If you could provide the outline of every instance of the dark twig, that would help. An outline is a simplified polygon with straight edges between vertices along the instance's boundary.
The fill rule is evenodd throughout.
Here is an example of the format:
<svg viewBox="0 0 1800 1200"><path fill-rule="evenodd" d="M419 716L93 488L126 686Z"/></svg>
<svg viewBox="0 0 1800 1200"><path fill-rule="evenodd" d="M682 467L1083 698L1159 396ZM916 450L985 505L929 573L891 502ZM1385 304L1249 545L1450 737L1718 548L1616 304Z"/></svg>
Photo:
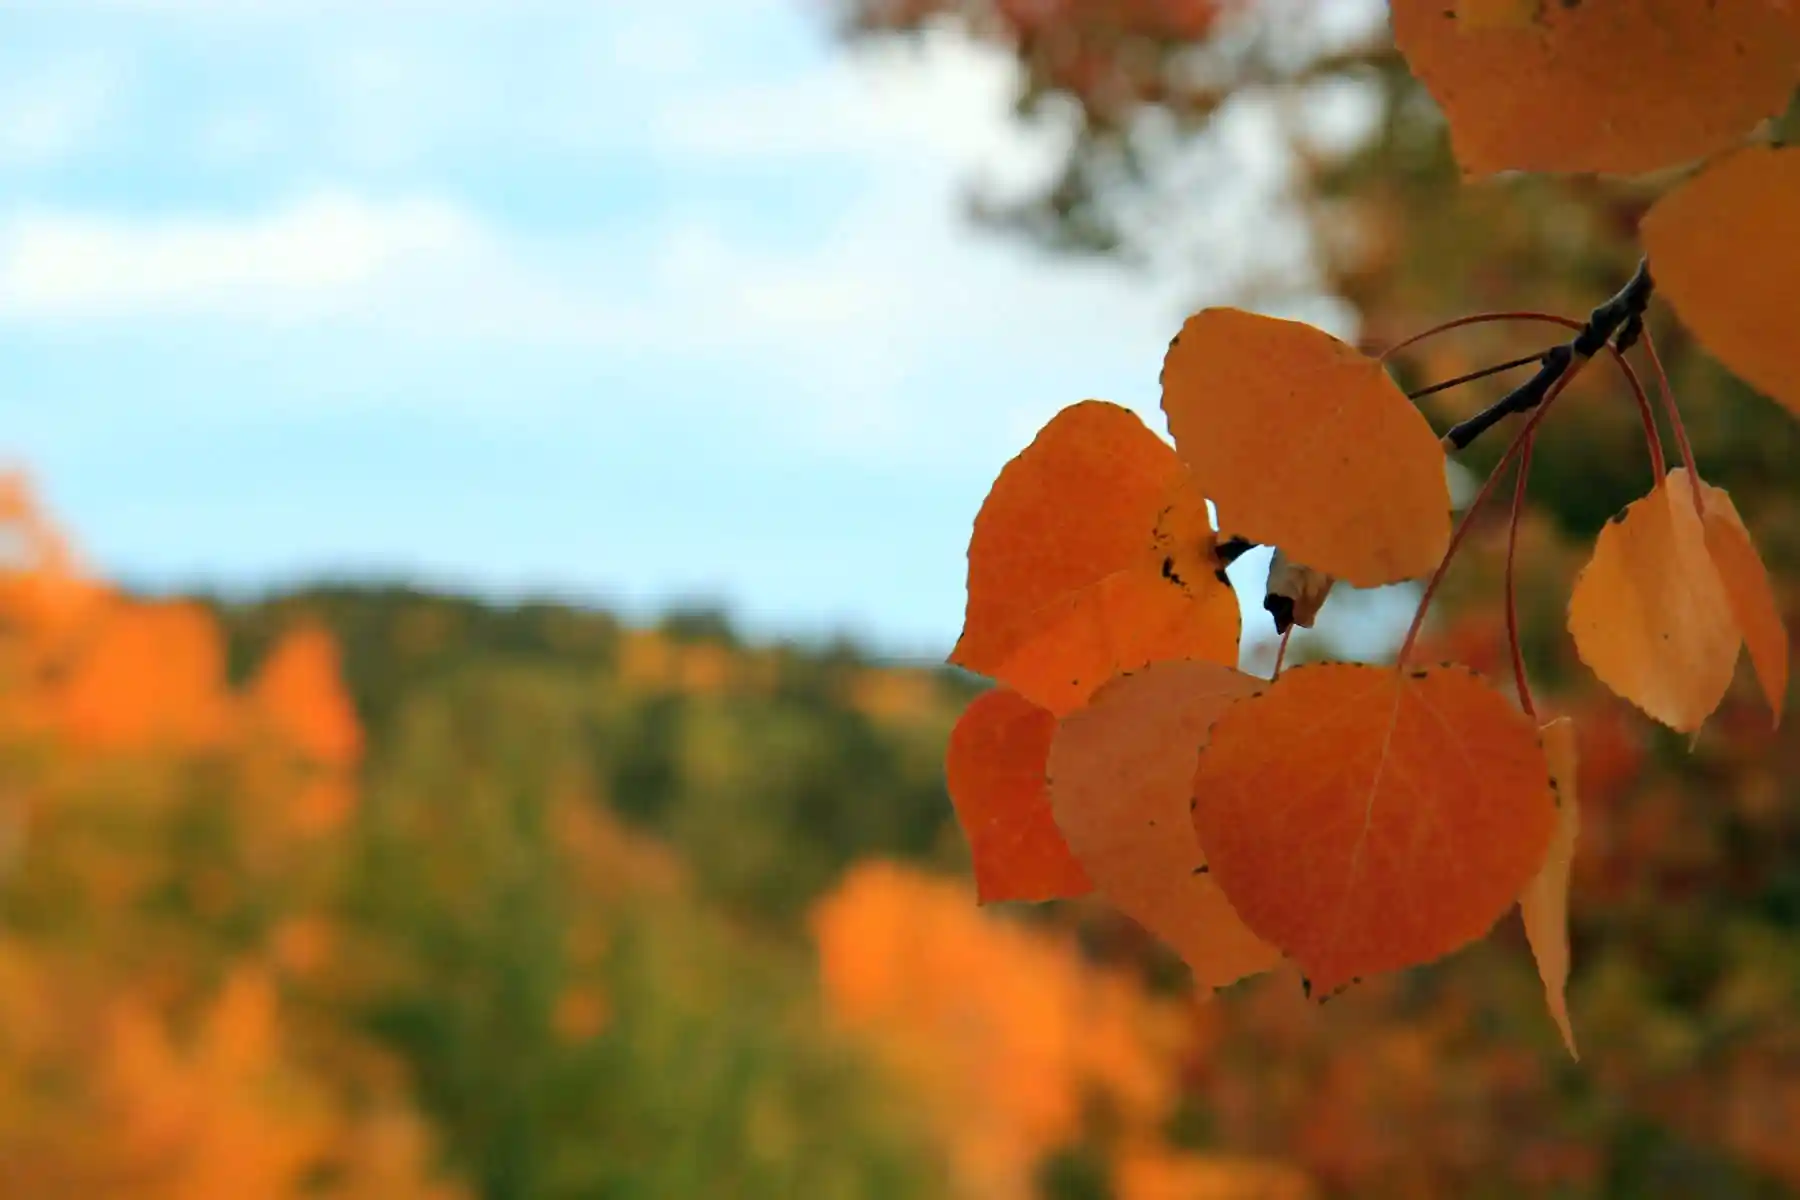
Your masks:
<svg viewBox="0 0 1800 1200"><path fill-rule="evenodd" d="M1540 404L1555 383L1597 353L1617 334L1620 351L1629 347L1642 333L1644 312L1654 287L1647 259L1641 259L1633 276L1620 291L1592 311L1586 324L1574 338L1543 356L1543 364L1534 376L1479 413L1453 427L1442 439L1447 449L1459 452L1504 417L1531 410Z"/></svg>

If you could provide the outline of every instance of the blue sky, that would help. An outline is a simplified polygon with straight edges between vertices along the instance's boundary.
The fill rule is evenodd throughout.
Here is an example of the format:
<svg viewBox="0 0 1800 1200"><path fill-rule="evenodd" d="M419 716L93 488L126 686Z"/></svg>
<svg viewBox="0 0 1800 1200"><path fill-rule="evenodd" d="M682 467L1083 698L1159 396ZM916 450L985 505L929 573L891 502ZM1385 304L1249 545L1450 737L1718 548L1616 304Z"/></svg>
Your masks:
<svg viewBox="0 0 1800 1200"><path fill-rule="evenodd" d="M1228 297L1244 241L1281 242L1268 205L1280 177L1248 116L1223 143L1177 242L1180 262L1139 273L1050 259L964 223L961 187L978 176L1004 189L1028 182L1053 161L1059 130L1022 133L1008 121L1009 64L949 37L852 53L830 41L825 5L802 0L340 2L336 0L12 0L0 10L0 460L24 464L98 569L140 585L252 588L329 575L401 576L502 594L549 591L645 614L673 601L720 601L759 634L864 636L890 652L940 657L960 625L967 526L996 470L1062 404L1097 395L1155 414L1161 350L1190 307Z"/></svg>

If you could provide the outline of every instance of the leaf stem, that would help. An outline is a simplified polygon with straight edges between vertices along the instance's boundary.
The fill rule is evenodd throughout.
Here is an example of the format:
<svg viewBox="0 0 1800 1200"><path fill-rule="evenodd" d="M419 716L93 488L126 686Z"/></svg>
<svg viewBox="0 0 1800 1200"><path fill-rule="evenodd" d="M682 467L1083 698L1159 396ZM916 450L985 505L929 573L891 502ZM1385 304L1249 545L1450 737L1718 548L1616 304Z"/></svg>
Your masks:
<svg viewBox="0 0 1800 1200"><path fill-rule="evenodd" d="M1519 436L1522 443L1519 455L1508 535L1504 579L1506 625L1515 680L1522 710L1536 722L1537 714L1527 679L1519 631L1515 577L1515 562L1519 528L1523 512L1532 457L1534 430L1528 428Z"/></svg>
<svg viewBox="0 0 1800 1200"><path fill-rule="evenodd" d="M1573 376L1564 374L1551 384L1549 390L1501 458L1465 511L1453 532L1443 558L1425 586L1417 611L1400 648L1396 661L1396 669L1403 669L1411 655L1430 603L1480 509L1490 495L1508 464L1522 453L1527 440L1547 414L1556 398L1560 396Z"/></svg>
<svg viewBox="0 0 1800 1200"><path fill-rule="evenodd" d="M1471 314L1449 320L1411 335L1390 347L1377 357L1377 361L1384 364L1400 352L1429 338L1457 329L1479 324L1542 318L1550 315L1531 310L1501 311Z"/></svg>
<svg viewBox="0 0 1800 1200"><path fill-rule="evenodd" d="M1658 386L1661 400L1685 467L1691 480L1696 512L1704 516L1704 501L1693 449L1676 403L1670 382L1651 335L1647 328L1643 331L1642 342Z"/></svg>
<svg viewBox="0 0 1800 1200"><path fill-rule="evenodd" d="M1409 399L1415 400L1532 363L1541 363L1550 350L1540 352L1483 368L1406 393Z"/></svg>

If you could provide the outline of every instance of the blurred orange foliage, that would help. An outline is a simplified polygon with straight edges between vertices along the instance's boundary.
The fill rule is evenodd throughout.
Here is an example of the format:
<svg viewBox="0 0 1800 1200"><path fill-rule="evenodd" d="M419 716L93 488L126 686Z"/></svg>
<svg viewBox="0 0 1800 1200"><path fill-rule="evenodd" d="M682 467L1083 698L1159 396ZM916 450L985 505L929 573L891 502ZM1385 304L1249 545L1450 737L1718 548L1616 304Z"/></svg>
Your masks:
<svg viewBox="0 0 1800 1200"><path fill-rule="evenodd" d="M295 823L322 833L341 827L353 804L363 733L339 675L336 644L320 627L290 629L245 695L230 686L220 623L199 603L138 601L86 576L19 476L0 478L0 683L0 816L29 857L0 864L12 913L54 912L54 924L16 921L0 939L0 1169L6 1196L210 1200L328 1196L335 1200L452 1200L460 1193L440 1187L426 1130L375 1047L338 1028L311 1025L282 989L331 972L337 943L332 925L306 902L317 854L285 835ZM174 840L204 828L199 849ZM193 786L216 776L228 787Z"/></svg>
<svg viewBox="0 0 1800 1200"><path fill-rule="evenodd" d="M334 637L321 626L306 624L288 630L265 659L251 687L251 700L258 714L294 748L311 760L325 766L347 768L357 765L363 750L362 732L340 673L339 653Z"/></svg>
<svg viewBox="0 0 1800 1200"><path fill-rule="evenodd" d="M878 860L855 867L813 913L827 1010L848 1030L866 1040L894 1075L920 1094L948 1151L956 1179L964 1193L993 1200L1034 1196L1033 1170L1046 1153L1081 1139L1085 1119L1098 1104L1121 1137L1155 1146L1180 1092L1177 1063L1191 1045L1191 1021L1185 1006L1150 997L1131 976L1090 967L1066 941L977 911L966 888ZM1165 1183L1216 1170L1207 1160L1159 1158L1127 1167L1125 1196L1234 1194L1156 1190ZM1296 1176L1298 1188L1270 1194L1305 1196L1305 1180Z"/></svg>

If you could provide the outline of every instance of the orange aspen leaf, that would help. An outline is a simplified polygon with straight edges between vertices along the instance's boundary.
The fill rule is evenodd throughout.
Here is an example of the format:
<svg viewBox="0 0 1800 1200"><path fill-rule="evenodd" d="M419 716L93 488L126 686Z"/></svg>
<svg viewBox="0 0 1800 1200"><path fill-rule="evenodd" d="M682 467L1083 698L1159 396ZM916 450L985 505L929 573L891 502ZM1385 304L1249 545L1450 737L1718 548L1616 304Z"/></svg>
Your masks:
<svg viewBox="0 0 1800 1200"><path fill-rule="evenodd" d="M1794 337L1794 314L1800 311L1800 239L1775 232L1791 229L1800 209L1800 147L1777 149L1756 146L1727 156L1661 198L1643 219L1641 233L1658 289L1704 347L1753 387L1800 415L1800 341Z"/></svg>
<svg viewBox="0 0 1800 1200"><path fill-rule="evenodd" d="M1010 900L1039 901L1083 895L1093 887L1054 823L1047 794L1045 766L1057 725L1054 715L1007 688L998 688L979 695L966 709L951 733L946 758L946 782L959 822L970 845L980 904Z"/></svg>
<svg viewBox="0 0 1800 1200"><path fill-rule="evenodd" d="M1099 401L1085 401L1064 409L1002 470L976 518L969 548L968 601L964 629L949 661L1007 684L1058 715L1071 711L1112 675L1165 658L1195 657L1237 664L1240 610L1213 549L1213 533L1205 505L1174 452L1126 408Z"/></svg>
<svg viewBox="0 0 1800 1200"><path fill-rule="evenodd" d="M1103 685L1086 707L1061 720L1049 754L1050 802L1057 826L1103 897L1175 948L1192 969L1199 989L1215 989L1276 966L1281 953L1246 929L1210 875L1189 814L1195 764L1211 723L1237 699L1267 685L1263 681L1215 663L1187 660L1156 663Z"/></svg>
<svg viewBox="0 0 1800 1200"><path fill-rule="evenodd" d="M1695 511L1686 471L1677 467L1648 494L1614 516L1600 532L1592 558L1576 580L1570 599L1568 624L1579 657L1605 685L1655 719L1681 732L1696 732L1722 700L1731 683L1741 639L1731 602L1710 557L1702 520Z"/></svg>
<svg viewBox="0 0 1800 1200"><path fill-rule="evenodd" d="M1800 77L1800 12L1768 0L1635 0L1631 3L1542 3L1529 21L1468 18L1469 4L1452 7L1439 0L1393 0L1389 8L1395 40L1413 72L1445 111L1456 159L1475 177L1506 170L1637 174L1685 162L1733 145L1761 120L1781 112ZM1500 8L1499 0L1490 0L1479 9Z"/></svg>
<svg viewBox="0 0 1800 1200"><path fill-rule="evenodd" d="M1540 728L1540 735L1556 792L1557 816L1555 830L1542 865L1518 898L1522 921L1545 991L1547 1005L1572 1058L1580 1059L1567 1007L1566 986L1571 959L1568 938L1568 892L1580 821L1577 788L1578 763L1575 730L1572 719L1562 716Z"/></svg>
<svg viewBox="0 0 1800 1200"><path fill-rule="evenodd" d="M1723 586L1731 610L1776 724L1781 720L1788 681L1789 637L1764 564L1727 491L1700 481L1705 508L1702 518L1706 548ZM1684 493L1689 491L1685 470L1671 486Z"/></svg>
<svg viewBox="0 0 1800 1200"><path fill-rule="evenodd" d="M1541 0L1459 0L1454 9L1459 30L1466 32L1489 29L1527 29L1538 19Z"/></svg>
<svg viewBox="0 0 1800 1200"><path fill-rule="evenodd" d="M1374 359L1313 326L1228 308L1209 308L1190 317L1167 351L1162 377L1164 409L1177 449L1216 508L1221 531L1279 547L1290 559L1356 586L1376 586L1429 573L1445 552L1451 526L1444 452L1428 422Z"/></svg>
<svg viewBox="0 0 1800 1200"><path fill-rule="evenodd" d="M1193 819L1212 874L1247 926L1295 960L1317 994L1329 995L1357 977L1431 961L1483 935L1514 901L1544 859L1556 818L1548 765L1533 724L1472 671L1458 666L1403 670L1329 662L1290 669L1259 693L1238 701L1215 722L1195 773Z"/></svg>

